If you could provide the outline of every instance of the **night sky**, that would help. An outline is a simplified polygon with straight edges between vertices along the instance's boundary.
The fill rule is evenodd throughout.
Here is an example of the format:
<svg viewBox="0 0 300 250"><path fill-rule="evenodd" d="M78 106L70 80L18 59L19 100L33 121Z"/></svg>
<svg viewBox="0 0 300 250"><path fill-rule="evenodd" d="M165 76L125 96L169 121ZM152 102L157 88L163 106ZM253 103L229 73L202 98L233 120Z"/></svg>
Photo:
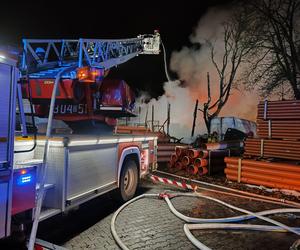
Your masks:
<svg viewBox="0 0 300 250"><path fill-rule="evenodd" d="M162 39L166 47L169 60L172 51L179 50L184 46L192 46L189 42L189 36L193 31L199 20L205 13L210 6L222 4L226 1L215 0L199 1L185 1L180 4L169 1L128 1L121 1L124 3L119 3L119 1L41 1L36 2L28 1L23 1L19 3L15 1L6 1L1 4L0 27L0 44L21 45L21 38L71 38L75 39L82 38L117 38L115 39L135 37L139 34L145 34L152 33L154 29L159 29L161 34ZM153 96L157 96L162 94L162 83L166 80L163 68L163 58L162 53L158 56L140 56L122 65L111 72L111 77L120 78L124 79L134 88L147 91ZM171 72L172 75L175 79L176 75Z"/></svg>

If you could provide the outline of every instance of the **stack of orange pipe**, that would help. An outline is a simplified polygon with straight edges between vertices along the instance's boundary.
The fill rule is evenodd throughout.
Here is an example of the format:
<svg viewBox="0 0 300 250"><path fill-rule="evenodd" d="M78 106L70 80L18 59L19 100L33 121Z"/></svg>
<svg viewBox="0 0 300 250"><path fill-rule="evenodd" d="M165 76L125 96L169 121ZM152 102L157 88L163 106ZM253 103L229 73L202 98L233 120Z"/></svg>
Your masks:
<svg viewBox="0 0 300 250"><path fill-rule="evenodd" d="M270 120L268 119L275 120L283 120L287 119L290 120L300 120L300 100L286 100L284 101L276 101L260 102L258 105L257 119Z"/></svg>
<svg viewBox="0 0 300 250"><path fill-rule="evenodd" d="M250 138L246 140L245 145L245 156L249 156L270 157L294 160L300 160L300 141L283 140L267 139L261 140L263 139L255 138Z"/></svg>
<svg viewBox="0 0 300 250"><path fill-rule="evenodd" d="M187 158L185 160L183 164L183 160L186 156L187 157L187 152L189 148L189 146L185 145L183 146L176 146L175 149L175 153L172 154L170 158L169 166L172 168L174 168L174 167L179 170L182 169L186 168L187 164L185 162L190 160Z"/></svg>
<svg viewBox="0 0 300 250"><path fill-rule="evenodd" d="M160 163L164 162L166 163L170 161L170 156L171 158L173 154L176 146L180 145L179 144L173 143L163 143L159 142L158 144L157 151L157 161Z"/></svg>
<svg viewBox="0 0 300 250"><path fill-rule="evenodd" d="M300 140L300 101L295 100L285 101L271 101L261 102L258 104L257 121L257 130L259 138L287 139Z"/></svg>
<svg viewBox="0 0 300 250"><path fill-rule="evenodd" d="M205 158L209 157L208 156L208 152L206 150L202 150L194 148L191 148L187 146L176 146L175 151L175 153L171 155L170 162L170 167L174 167L177 169L185 169L188 173L196 175L196 174L203 175L207 173L208 172L207 168L208 162Z"/></svg>
<svg viewBox="0 0 300 250"><path fill-rule="evenodd" d="M228 179L257 185L261 185L274 188L290 189L300 191L300 166L290 163L290 164L279 162L283 160L300 161L300 101L289 100L291 101L280 101L260 102L258 105L257 119L258 133L259 138L248 138L245 143L245 151L244 155L248 157L275 158L277 163L273 162L258 161L249 159L241 160L231 157L225 159L226 165L225 173Z"/></svg>
<svg viewBox="0 0 300 250"><path fill-rule="evenodd" d="M240 181L240 182L258 185L262 185L268 187L282 189L287 189L300 191L300 166L293 164L282 163L268 162L258 161L250 159L240 159L237 157L226 157L225 159L226 167L225 171L227 179L234 181Z"/></svg>
<svg viewBox="0 0 300 250"><path fill-rule="evenodd" d="M170 168L175 168L179 170L186 170L189 174L194 175L202 176L208 174L212 174L223 171L225 166L224 157L230 155L240 155L240 150L231 150L227 149L219 150L208 150L201 148L191 148L187 146L176 146L175 151L176 152L171 155L169 164Z"/></svg>
<svg viewBox="0 0 300 250"><path fill-rule="evenodd" d="M265 138L282 139L282 138L295 140L295 139L299 140L300 138L300 119L298 120L257 120L257 133L260 138Z"/></svg>

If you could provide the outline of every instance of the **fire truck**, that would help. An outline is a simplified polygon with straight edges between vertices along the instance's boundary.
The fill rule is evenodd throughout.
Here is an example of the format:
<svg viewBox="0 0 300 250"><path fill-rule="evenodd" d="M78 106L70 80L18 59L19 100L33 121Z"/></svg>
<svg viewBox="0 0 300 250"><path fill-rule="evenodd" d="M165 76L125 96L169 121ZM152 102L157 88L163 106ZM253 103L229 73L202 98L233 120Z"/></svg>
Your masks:
<svg viewBox="0 0 300 250"><path fill-rule="evenodd" d="M23 51L19 63L4 54L0 55L0 87L1 91L0 106L0 239L11 235L12 218L30 215L33 222L30 240L34 239L37 230L38 222L67 211L106 192L117 189L121 198L125 201L133 197L137 188L139 179L147 174L149 170L156 167L157 147L157 138L152 135L118 135L113 133L116 120L120 117L133 116L134 96L125 81L106 78L110 69L142 54L160 54L160 34L156 30L154 34L142 35L129 39L108 40L104 39L53 40L23 39ZM47 121L47 129L42 133L37 129L36 118ZM58 121L67 125L68 129L52 129ZM30 127L28 123L28 119L32 121ZM33 248L29 241L29 249Z"/></svg>

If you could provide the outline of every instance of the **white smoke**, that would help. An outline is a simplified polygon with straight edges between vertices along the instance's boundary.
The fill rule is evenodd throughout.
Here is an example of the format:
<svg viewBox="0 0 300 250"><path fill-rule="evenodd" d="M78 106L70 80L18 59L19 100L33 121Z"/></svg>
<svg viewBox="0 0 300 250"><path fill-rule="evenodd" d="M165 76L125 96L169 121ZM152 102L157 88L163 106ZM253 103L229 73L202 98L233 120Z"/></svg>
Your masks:
<svg viewBox="0 0 300 250"><path fill-rule="evenodd" d="M199 101L199 108L203 108L203 104L207 99L207 72L210 72L210 78L212 95L217 94L219 90L218 85L219 84L217 72L211 61L211 52L207 42L208 41L214 45L216 53L215 57L217 62L220 62L223 55L224 47L223 37L224 33L223 26L224 22L230 17L231 10L224 8L212 8L199 22L196 28L190 38L191 43L200 45L199 48L194 47L184 47L179 51L173 51L170 64L171 69L177 73L179 77L184 83L184 87L179 85L179 81L164 83L165 94L157 99L152 99L149 104L140 104L142 107L142 117L145 117L146 111L148 106L148 118L150 121L151 115L151 106L154 105L155 120L159 120L161 125L167 119L167 103L171 103L171 117L170 134L178 138L185 137L186 141L190 140L195 102L197 98ZM258 102L258 98L256 93L253 94L238 90L233 90L230 99L221 112L220 116L235 116L252 120L255 120L256 111L256 106ZM201 112L199 110L196 126L196 134L205 133L206 131Z"/></svg>
<svg viewBox="0 0 300 250"><path fill-rule="evenodd" d="M164 90L165 94L157 99L152 99L147 103L143 102L144 99L147 99L147 96L141 96L137 101L137 107L141 107L141 112L139 116L142 121L146 120L150 121L152 117L152 105L154 108L154 119L155 125L158 120L161 126L166 120L168 115L168 104L170 104L170 132L169 130L170 135L179 138L185 138L185 141L189 141L189 137L190 137L193 118L194 107L195 103L191 98L189 88L181 87L179 81L174 81L172 82L166 82L164 85ZM146 117L148 112L148 117Z"/></svg>

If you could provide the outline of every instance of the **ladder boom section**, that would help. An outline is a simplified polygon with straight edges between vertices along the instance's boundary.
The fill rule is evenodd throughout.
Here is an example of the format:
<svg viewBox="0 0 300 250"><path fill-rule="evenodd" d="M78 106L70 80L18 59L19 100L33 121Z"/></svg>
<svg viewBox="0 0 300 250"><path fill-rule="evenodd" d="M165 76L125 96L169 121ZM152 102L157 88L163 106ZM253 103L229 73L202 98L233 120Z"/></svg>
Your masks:
<svg viewBox="0 0 300 250"><path fill-rule="evenodd" d="M24 71L36 71L40 69L61 66L75 66L79 67L86 66L97 67L107 69L116 66L125 62L140 54L159 54L160 50L160 36L158 32L153 33L155 34L145 35L140 35L135 38L125 39L80 39L76 40L64 39L54 39L50 40L44 39L23 39L23 44L24 48L23 52L21 69Z"/></svg>

